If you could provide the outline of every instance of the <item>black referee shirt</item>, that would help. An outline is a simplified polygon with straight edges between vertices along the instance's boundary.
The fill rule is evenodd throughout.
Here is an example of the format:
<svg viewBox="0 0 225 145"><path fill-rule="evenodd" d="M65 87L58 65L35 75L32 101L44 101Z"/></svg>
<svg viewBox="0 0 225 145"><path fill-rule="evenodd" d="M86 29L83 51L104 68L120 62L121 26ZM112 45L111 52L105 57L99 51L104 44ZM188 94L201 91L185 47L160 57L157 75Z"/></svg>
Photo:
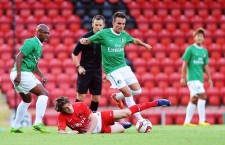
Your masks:
<svg viewBox="0 0 225 145"><path fill-rule="evenodd" d="M81 44L78 40L78 43L75 48L73 52L73 53L76 57L80 52L82 52L81 56L80 65L86 69L101 69L101 45L93 43L86 45ZM80 38L87 38L93 35L94 33L93 31L89 31L89 32L85 34Z"/></svg>

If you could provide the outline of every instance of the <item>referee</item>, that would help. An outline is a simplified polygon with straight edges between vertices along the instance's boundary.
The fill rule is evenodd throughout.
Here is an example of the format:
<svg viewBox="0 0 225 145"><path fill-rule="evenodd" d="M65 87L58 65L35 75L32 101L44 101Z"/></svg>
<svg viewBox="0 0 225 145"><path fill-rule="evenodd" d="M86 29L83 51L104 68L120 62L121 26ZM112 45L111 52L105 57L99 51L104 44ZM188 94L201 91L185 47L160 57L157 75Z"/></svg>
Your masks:
<svg viewBox="0 0 225 145"><path fill-rule="evenodd" d="M89 89L89 92L92 96L91 105L90 103L90 108L93 112L97 111L100 99L101 92L102 86L102 79L101 58L101 45L92 43L93 44L87 45L82 45L78 40L78 42L72 54L72 58L75 65L77 69L78 73L77 85L76 92L77 90L76 102L83 101L85 100L86 95ZM82 38L87 38L93 35L97 32L101 30L105 27L105 18L101 15L97 15L93 17L92 22L92 30L82 36ZM78 56L81 51L81 57L80 62Z"/></svg>

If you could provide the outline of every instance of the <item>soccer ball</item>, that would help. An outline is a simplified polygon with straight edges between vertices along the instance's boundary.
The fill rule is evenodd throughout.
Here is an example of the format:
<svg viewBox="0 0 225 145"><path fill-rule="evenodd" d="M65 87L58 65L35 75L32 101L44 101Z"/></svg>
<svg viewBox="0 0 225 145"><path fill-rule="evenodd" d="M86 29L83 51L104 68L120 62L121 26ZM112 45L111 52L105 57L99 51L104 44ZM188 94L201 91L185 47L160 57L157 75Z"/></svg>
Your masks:
<svg viewBox="0 0 225 145"><path fill-rule="evenodd" d="M136 124L136 128L139 133L147 133L152 130L152 123L147 119L143 119L139 120Z"/></svg>

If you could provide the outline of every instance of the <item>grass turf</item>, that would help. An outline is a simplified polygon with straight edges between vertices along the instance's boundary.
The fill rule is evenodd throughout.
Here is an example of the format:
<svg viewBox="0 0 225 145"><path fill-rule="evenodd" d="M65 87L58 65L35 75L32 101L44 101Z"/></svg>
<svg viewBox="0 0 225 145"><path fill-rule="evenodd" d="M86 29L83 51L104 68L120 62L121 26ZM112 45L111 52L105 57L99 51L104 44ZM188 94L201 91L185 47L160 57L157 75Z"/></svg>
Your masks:
<svg viewBox="0 0 225 145"><path fill-rule="evenodd" d="M225 145L225 125L214 125L206 127L196 126L198 127L189 127L179 126L173 125L175 126L154 126L152 131L148 133L137 133L134 126L129 129L127 129L125 133L111 134L98 134L86 135L82 134L72 135L63 135L57 133L56 127L47 127L52 132L48 134L43 134L33 130L30 128L24 128L23 130L25 133L20 134L10 133L10 128L5 128L3 132L0 133L0 144L3 145Z"/></svg>

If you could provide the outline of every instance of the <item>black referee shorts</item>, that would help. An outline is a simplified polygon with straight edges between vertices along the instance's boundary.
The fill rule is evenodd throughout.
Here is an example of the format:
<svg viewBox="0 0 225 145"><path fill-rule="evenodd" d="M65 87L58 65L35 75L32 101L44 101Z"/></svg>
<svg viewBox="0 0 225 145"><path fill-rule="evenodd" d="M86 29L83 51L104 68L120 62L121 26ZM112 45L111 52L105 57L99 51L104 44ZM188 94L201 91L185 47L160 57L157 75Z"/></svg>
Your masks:
<svg viewBox="0 0 225 145"><path fill-rule="evenodd" d="M77 82L77 86L76 91L81 94L87 94L88 89L90 93L90 94L95 95L101 95L102 85L102 70L100 69L91 69L93 70L86 69L86 71L85 75L82 75L78 74Z"/></svg>

